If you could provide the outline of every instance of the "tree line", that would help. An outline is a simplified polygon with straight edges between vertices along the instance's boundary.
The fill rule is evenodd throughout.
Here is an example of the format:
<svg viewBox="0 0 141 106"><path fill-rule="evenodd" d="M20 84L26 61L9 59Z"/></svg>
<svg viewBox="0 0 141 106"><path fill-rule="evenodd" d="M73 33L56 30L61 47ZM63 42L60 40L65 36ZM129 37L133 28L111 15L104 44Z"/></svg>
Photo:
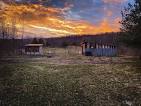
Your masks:
<svg viewBox="0 0 141 106"><path fill-rule="evenodd" d="M140 53L140 60L141 58L141 0L134 0L134 3L133 4L129 3L127 7L126 6L122 12L121 11L122 17L122 21L120 22L121 24L121 41L128 46L135 48L137 48Z"/></svg>
<svg viewBox="0 0 141 106"><path fill-rule="evenodd" d="M122 15L121 27L121 31L120 34L118 33L108 33L96 35L92 36L93 35L72 35L65 37L50 38L44 39L39 38L41 39L34 38L31 42L32 43L42 43L46 46L53 46L51 47L60 46L65 47L69 45L76 45L76 46L80 45L81 42L85 40L90 41L94 41L94 39L96 39L100 41L103 39L106 39L110 41L113 37L111 36L116 36L115 38L118 39L118 38L116 35L120 35L120 40L118 41L125 44L128 46L141 49L141 1L139 0L133 0L135 1L133 4L129 3L128 6L124 8L121 13ZM12 39L14 43L9 46L10 49L10 46L14 48L15 46L13 45L19 45L15 43L17 41L14 41L17 35L17 27L16 29L17 20L14 16L9 18L7 18L5 11L1 11L0 9L0 39L6 40L0 46L3 45L7 45L8 42L10 44L8 40L6 39ZM22 47L25 43L25 40L24 40L20 42L23 42ZM101 36L103 37L98 37ZM1 40L0 43L2 42ZM2 48L1 46L0 48ZM24 28L23 29L24 31ZM2 49L1 50L2 52Z"/></svg>

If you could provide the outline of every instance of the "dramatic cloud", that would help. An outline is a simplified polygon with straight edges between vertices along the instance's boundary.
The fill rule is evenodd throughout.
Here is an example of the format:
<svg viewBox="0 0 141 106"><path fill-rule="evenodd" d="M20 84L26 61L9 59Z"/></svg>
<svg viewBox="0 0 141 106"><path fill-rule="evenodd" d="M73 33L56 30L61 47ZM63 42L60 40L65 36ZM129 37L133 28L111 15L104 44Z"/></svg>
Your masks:
<svg viewBox="0 0 141 106"><path fill-rule="evenodd" d="M4 9L6 6L6 4L2 1L0 1L0 10Z"/></svg>
<svg viewBox="0 0 141 106"><path fill-rule="evenodd" d="M23 26L24 28L24 35L27 36L32 36L32 37L36 36L41 37L39 36L45 37L49 37L62 36L74 34L80 35L83 34L93 34L109 32L115 32L119 31L119 26L120 28L119 20L120 22L121 18L120 12L124 4L128 0L75 0L16 0L17 4L11 2L11 1L6 0L7 5L6 7L1 3L4 7L4 14L7 18L7 22L12 19L14 18L16 21L18 29L19 33L18 31L19 37L23 31Z"/></svg>

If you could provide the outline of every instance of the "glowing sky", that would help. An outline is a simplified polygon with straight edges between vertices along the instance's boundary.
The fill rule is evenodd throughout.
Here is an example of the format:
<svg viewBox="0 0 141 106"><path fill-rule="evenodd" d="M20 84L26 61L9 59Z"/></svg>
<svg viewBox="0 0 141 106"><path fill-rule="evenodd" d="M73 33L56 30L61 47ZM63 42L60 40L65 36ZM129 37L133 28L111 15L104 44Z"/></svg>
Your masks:
<svg viewBox="0 0 141 106"><path fill-rule="evenodd" d="M18 31L18 36L20 36L23 32L24 29L24 36L37 37L50 37L63 36L75 34L79 35L84 34L95 34L109 32L115 32L119 31L120 26L119 22L121 19L121 11L125 5L126 4L132 0L16 0L17 4L9 3L13 0L2 0L6 3L0 2L0 7L2 8L6 15L6 17L11 17L7 19L7 20L11 18L12 17L16 20ZM12 1L15 2L14 0Z"/></svg>

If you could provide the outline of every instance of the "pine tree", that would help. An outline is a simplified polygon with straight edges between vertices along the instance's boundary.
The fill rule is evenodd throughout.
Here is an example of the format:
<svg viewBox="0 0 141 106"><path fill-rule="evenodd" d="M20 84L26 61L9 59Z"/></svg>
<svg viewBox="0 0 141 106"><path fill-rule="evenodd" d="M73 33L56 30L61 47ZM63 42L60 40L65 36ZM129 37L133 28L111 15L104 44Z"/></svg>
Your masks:
<svg viewBox="0 0 141 106"><path fill-rule="evenodd" d="M33 44L38 44L39 43L37 38L33 38L32 43Z"/></svg>
<svg viewBox="0 0 141 106"><path fill-rule="evenodd" d="M134 4L130 4L129 2L128 7L125 8L122 12L122 19L121 23L122 25L121 29L123 37L122 35L122 41L130 46L138 48L141 48L141 0L135 0L135 3Z"/></svg>

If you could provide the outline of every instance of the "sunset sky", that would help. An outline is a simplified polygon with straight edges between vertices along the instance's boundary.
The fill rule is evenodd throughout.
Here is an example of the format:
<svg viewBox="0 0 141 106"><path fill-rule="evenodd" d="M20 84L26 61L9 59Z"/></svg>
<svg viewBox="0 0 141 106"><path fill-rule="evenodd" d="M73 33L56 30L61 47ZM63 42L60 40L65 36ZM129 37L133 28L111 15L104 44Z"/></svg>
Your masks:
<svg viewBox="0 0 141 106"><path fill-rule="evenodd" d="M10 20L14 19L16 21L16 25L18 30L18 37L20 37L23 33L24 37L51 37L62 36L73 35L92 34L96 34L108 32L118 32L120 27L119 21L121 20L121 11L125 5L129 2L133 2L133 0L16 0L12 2L12 0L2 0L4 1L0 1L0 7L1 11L4 11L4 16L7 17L7 24ZM17 2L16 4L14 3Z"/></svg>

